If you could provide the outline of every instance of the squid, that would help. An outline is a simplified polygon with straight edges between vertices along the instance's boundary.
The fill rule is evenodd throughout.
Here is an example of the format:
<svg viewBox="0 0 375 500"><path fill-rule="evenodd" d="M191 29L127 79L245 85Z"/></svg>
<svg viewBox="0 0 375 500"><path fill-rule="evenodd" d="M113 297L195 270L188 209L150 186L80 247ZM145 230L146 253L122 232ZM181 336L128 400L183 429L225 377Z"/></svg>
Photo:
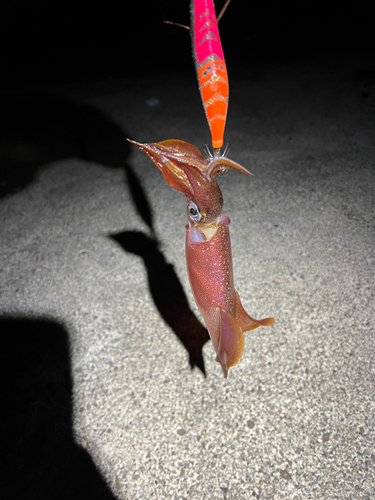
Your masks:
<svg viewBox="0 0 375 500"><path fill-rule="evenodd" d="M244 332L263 326L271 326L274 322L273 318L257 320L248 315L242 305L239 295L234 286L232 256L229 228L230 220L228 216L222 214L223 197L216 178L232 168L247 175L253 176L248 170L219 152L223 143L229 93L228 78L220 39L214 7L212 0L192 0L191 5L191 32L194 58L203 105L211 133L213 153L205 157L195 146L184 141L174 139L155 143L141 143L128 139L133 144L146 153L162 173L167 184L185 194L187 200L186 251L187 269L193 296L206 325L216 353L216 361L220 363L226 379L229 369L237 364L244 352Z"/></svg>

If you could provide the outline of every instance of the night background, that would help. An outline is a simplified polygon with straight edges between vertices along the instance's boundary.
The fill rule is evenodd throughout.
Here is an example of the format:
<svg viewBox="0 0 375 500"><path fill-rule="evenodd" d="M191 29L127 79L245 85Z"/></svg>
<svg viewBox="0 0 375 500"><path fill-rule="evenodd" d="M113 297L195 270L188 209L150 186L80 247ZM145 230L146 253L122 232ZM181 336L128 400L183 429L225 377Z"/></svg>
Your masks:
<svg viewBox="0 0 375 500"><path fill-rule="evenodd" d="M253 335L250 349L225 385L217 372L206 329L192 310L185 265L184 241L185 209L182 195L167 187L156 167L127 142L128 137L147 142L179 137L202 148L210 136L199 96L188 31L163 20L190 25L189 0L126 0L122 2L23 2L15 0L0 6L0 282L1 388L4 467L0 487L6 499L51 499L178 498L270 498L283 490L287 498L339 498L375 498L364 494L373 487L374 449L373 315L374 211L374 2L232 0L219 26L228 71L231 96L225 140L233 145L233 157L256 175L249 183L232 172L220 180L234 229L232 241L240 287L257 313L276 316L275 328ZM217 14L225 0L216 1Z"/></svg>
<svg viewBox="0 0 375 500"><path fill-rule="evenodd" d="M71 3L20 2L16 1L1 6L2 67L1 87L43 83L71 82L142 75L167 74L184 71L192 73L192 64L189 33L181 28L164 24L163 19L189 25L189 2L185 0L119 2ZM253 64L262 64L274 61L304 60L335 55L339 56L356 53L372 53L374 37L373 2L311 2L290 2L233 0L220 23L220 31L226 59L229 70L248 68ZM215 8L219 11L224 1L218 1Z"/></svg>

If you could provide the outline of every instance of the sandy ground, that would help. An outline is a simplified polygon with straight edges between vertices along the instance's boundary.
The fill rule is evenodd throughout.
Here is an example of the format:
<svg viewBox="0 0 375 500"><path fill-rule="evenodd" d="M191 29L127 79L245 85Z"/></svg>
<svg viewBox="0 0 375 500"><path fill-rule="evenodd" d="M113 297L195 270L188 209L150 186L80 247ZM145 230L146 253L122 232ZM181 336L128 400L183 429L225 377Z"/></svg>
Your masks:
<svg viewBox="0 0 375 500"><path fill-rule="evenodd" d="M67 440L74 438L89 454L117 499L250 499L255 498L316 499L375 499L375 388L374 285L375 281L374 138L375 87L374 68L369 61L356 59L256 68L231 77L231 95L226 138L232 147L230 157L254 173L253 179L232 171L219 180L225 199L224 213L230 217L236 287L246 310L256 318L275 316L275 325L247 333L244 356L225 381L192 297L185 268L186 203L182 194L166 186L163 177L148 158L126 142L126 136L145 143L174 138L192 142L202 150L209 137L194 77L136 79L13 93L1 97L5 130L0 149L5 174L1 184L0 226L0 326L6 347L12 344L14 359L5 348L3 358L24 375L20 383L25 396L32 381L34 363L15 363L15 359L37 359L39 341L48 355L55 339L69 338L69 351L62 363L71 371L72 421L66 416ZM48 444L39 467L51 474L46 463L54 460L60 444ZM19 431L27 455L32 426L26 418ZM89 480L83 472L79 479L83 493ZM42 377L51 381L54 362ZM14 325L22 319L22 337ZM9 409L9 423L16 418Z"/></svg>

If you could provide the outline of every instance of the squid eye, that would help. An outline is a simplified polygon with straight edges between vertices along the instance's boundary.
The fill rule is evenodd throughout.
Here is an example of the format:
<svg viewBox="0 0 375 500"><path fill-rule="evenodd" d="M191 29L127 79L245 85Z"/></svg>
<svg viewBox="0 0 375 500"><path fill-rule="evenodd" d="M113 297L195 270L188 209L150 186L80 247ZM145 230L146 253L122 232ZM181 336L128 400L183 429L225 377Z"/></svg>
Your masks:
<svg viewBox="0 0 375 500"><path fill-rule="evenodd" d="M190 201L187 206L188 218L191 220L195 222L199 222L202 218L202 215L196 203L192 201Z"/></svg>

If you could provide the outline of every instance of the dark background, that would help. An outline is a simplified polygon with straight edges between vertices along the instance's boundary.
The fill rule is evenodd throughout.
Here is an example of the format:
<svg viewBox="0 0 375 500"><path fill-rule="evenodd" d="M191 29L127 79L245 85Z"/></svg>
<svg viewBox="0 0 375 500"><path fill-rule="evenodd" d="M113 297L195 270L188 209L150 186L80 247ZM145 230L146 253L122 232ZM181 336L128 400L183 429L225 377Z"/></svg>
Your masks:
<svg viewBox="0 0 375 500"><path fill-rule="evenodd" d="M0 8L0 42L1 70L0 89L25 88L49 84L186 73L191 80L194 74L189 32L181 28L164 24L163 19L190 24L188 0L125 0L121 3L108 1L89 4L77 1L74 6L66 2L24 2L7 0ZM73 436L72 407L72 388L68 334L65 326L45 318L0 318L1 348L1 400L5 409L2 414L1 423L5 437L2 450L7 459L0 483L1 490L8 498L21 499L114 499L88 453L77 445ZM254 65L373 53L374 31L374 18L370 2L333 2L254 0L233 0L220 24L223 46L230 75L249 69ZM29 141L38 147L39 157L7 162L0 156L0 198L20 189L32 181L40 165L57 158L79 157L114 167L121 165L129 152L124 133L95 109L63 101L51 96L39 93L11 96L5 91L0 104L0 139L9 144L20 144ZM112 235L125 250L135 252L136 247L129 247L129 234ZM100 137L100 149L89 152L86 146L96 144L93 138ZM115 151L122 162L110 155L107 151ZM218 12L225 0L217 0ZM133 235L133 245L141 236ZM154 258L161 259L155 247ZM88 140L82 131L90 132ZM165 318L170 325L173 318Z"/></svg>
<svg viewBox="0 0 375 500"><path fill-rule="evenodd" d="M64 1L46 2L23 2L15 0L1 6L2 87L22 86L30 84L85 81L139 75L164 74L192 71L192 64L189 33L181 28L164 24L165 19L190 25L188 0L144 0L117 2L112 1L87 3L78 1L73 5ZM286 61L300 58L304 60L319 57L371 52L374 39L374 20L372 2L356 1L343 2L335 1L318 2L314 1L233 0L220 23L221 36L229 70L271 61ZM216 9L220 10L225 0L217 0Z"/></svg>

